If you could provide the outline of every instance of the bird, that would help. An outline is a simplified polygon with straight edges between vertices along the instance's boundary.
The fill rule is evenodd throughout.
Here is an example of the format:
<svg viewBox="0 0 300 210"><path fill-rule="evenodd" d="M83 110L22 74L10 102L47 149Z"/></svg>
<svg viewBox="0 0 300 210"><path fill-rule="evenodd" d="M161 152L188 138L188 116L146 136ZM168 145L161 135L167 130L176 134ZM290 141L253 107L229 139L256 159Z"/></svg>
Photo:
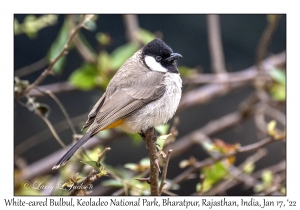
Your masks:
<svg viewBox="0 0 300 210"><path fill-rule="evenodd" d="M57 169L66 164L66 163L82 145L83 145L92 137L101 131L112 128L119 128L128 133L141 133L152 127L164 124L174 116L180 101L182 92L182 81L177 66L177 59L182 58L181 54L173 52L172 48L159 38L155 38L150 42L133 54L132 57L128 58L114 75L107 86L106 91L96 103L88 115L88 118L82 129L88 128L86 132L62 157L52 169Z"/></svg>

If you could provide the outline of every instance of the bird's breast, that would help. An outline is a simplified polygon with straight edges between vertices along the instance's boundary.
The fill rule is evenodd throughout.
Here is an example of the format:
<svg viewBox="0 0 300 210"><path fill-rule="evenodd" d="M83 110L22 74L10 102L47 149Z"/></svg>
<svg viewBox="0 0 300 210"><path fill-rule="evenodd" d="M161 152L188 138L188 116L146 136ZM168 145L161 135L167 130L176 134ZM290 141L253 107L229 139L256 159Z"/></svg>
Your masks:
<svg viewBox="0 0 300 210"><path fill-rule="evenodd" d="M179 75L180 74L170 73L169 72L164 74L164 80L163 82L166 87L166 90L162 97L149 103L140 109L124 119L123 123L119 127L123 130L130 133L137 133L142 130L146 130L150 127L154 127L159 125L164 124L171 118L172 118L176 111L180 101L181 95L182 81Z"/></svg>

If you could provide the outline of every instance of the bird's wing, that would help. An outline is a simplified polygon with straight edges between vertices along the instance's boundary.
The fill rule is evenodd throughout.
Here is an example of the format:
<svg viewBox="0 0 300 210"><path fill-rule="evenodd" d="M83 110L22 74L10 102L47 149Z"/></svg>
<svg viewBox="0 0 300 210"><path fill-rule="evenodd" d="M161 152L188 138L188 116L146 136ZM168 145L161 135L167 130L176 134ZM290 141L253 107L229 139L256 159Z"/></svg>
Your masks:
<svg viewBox="0 0 300 210"><path fill-rule="evenodd" d="M82 130L90 126L94 121L96 116L103 104L105 100L106 94L106 92L105 92L100 99L99 99L90 112L88 116L88 119L84 125L82 129Z"/></svg>
<svg viewBox="0 0 300 210"><path fill-rule="evenodd" d="M92 125L89 129L87 133L78 141L69 150L58 162L52 169L57 169L66 163L74 153L94 135L104 128L117 121L124 118L145 105L159 98L164 94L165 90L165 85L158 85L151 88L146 86L137 88L124 88L117 90L109 97L106 96L106 93L100 98L90 113L89 118L85 125L86 126Z"/></svg>
<svg viewBox="0 0 300 210"><path fill-rule="evenodd" d="M115 122L121 119L125 118L132 113L138 110L147 104L161 97L164 93L166 89L165 85L163 83L163 75L158 73L158 74L151 74L144 75L143 79L138 81L143 81L130 87L126 87L118 89L110 96L106 96L105 100L102 104L102 106L95 109L96 111L98 108L98 113L94 119L93 123L89 130L92 132L91 135L94 135L101 130ZM156 83L156 85L147 83L147 81L152 81L152 83ZM101 105L101 102L98 104Z"/></svg>

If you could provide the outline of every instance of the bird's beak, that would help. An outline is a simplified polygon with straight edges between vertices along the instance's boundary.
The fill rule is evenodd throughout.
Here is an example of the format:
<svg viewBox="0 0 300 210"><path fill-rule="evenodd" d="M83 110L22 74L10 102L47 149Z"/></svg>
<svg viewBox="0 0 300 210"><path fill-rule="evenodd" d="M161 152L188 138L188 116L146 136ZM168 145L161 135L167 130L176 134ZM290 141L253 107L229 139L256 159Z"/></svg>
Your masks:
<svg viewBox="0 0 300 210"><path fill-rule="evenodd" d="M171 56L165 59L167 61L173 61L179 58L180 58L184 57L178 53L173 53L170 55Z"/></svg>

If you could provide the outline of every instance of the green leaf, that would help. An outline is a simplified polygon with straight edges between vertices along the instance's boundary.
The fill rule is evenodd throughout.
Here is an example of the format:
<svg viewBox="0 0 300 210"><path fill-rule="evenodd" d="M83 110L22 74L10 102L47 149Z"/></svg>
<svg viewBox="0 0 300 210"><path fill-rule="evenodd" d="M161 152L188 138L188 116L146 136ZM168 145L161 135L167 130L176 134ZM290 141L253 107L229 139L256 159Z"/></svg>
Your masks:
<svg viewBox="0 0 300 210"><path fill-rule="evenodd" d="M202 184L200 183L199 182L196 186L196 192L200 192L200 191L202 188Z"/></svg>
<svg viewBox="0 0 300 210"><path fill-rule="evenodd" d="M105 72L109 70L110 69L110 65L111 61L110 56L106 51L102 51L99 55L97 61L97 68L98 68L100 72Z"/></svg>
<svg viewBox="0 0 300 210"><path fill-rule="evenodd" d="M159 133L163 135L167 134L168 130L169 132L170 125L168 124L165 124L157 126L155 128Z"/></svg>
<svg viewBox="0 0 300 210"><path fill-rule="evenodd" d="M280 192L284 195L286 195L286 188L284 187L283 186L280 190Z"/></svg>
<svg viewBox="0 0 300 210"><path fill-rule="evenodd" d="M124 168L127 168L131 170L138 171L144 171L150 167L150 162L149 158L143 158L140 162L139 164L132 163L128 163L124 165Z"/></svg>
<svg viewBox="0 0 300 210"><path fill-rule="evenodd" d="M204 176L205 174L206 179L211 179L215 181L217 181L224 177L228 172L226 167L224 166L222 162L219 161L215 163L215 164L208 167L203 170Z"/></svg>
<svg viewBox="0 0 300 210"><path fill-rule="evenodd" d="M124 168L127 168L131 170L136 170L140 167L136 164L134 163L128 163L124 165Z"/></svg>
<svg viewBox="0 0 300 210"><path fill-rule="evenodd" d="M262 184L256 184L254 187L254 192L258 193L263 191L265 188L266 187Z"/></svg>
<svg viewBox="0 0 300 210"><path fill-rule="evenodd" d="M111 54L111 68L117 70L115 69L119 69L124 62L130 57L138 50L137 46L133 43L129 43L124 45L123 45L115 49Z"/></svg>
<svg viewBox="0 0 300 210"><path fill-rule="evenodd" d="M87 29L91 31L95 31L97 28L97 26L94 20L89 20L85 22L85 25Z"/></svg>
<svg viewBox="0 0 300 210"><path fill-rule="evenodd" d="M273 180L273 175L271 171L269 170L265 170L264 172L263 170L262 176L262 180L264 184L264 185L269 186Z"/></svg>
<svg viewBox="0 0 300 210"><path fill-rule="evenodd" d="M15 17L14 20L14 35L17 35L22 33L22 30L21 25Z"/></svg>
<svg viewBox="0 0 300 210"><path fill-rule="evenodd" d="M276 125L277 124L275 120L273 120L269 122L267 127L268 133L270 136L275 136L277 134Z"/></svg>
<svg viewBox="0 0 300 210"><path fill-rule="evenodd" d="M202 167L202 171L201 171L205 178L204 179L202 185L202 192L206 192L207 191L216 183L222 179L227 175L228 171L226 167L224 166L222 162L219 161L214 164L203 168Z"/></svg>
<svg viewBox="0 0 300 210"><path fill-rule="evenodd" d="M185 77L192 77L197 74L197 71L194 69L184 66L178 66L178 69L181 75Z"/></svg>
<svg viewBox="0 0 300 210"><path fill-rule="evenodd" d="M150 166L150 159L148 158L144 158L140 160L140 165L143 166Z"/></svg>
<svg viewBox="0 0 300 210"><path fill-rule="evenodd" d="M215 144L209 141L205 141L202 145L203 145L204 149L210 152L214 151L215 149Z"/></svg>
<svg viewBox="0 0 300 210"><path fill-rule="evenodd" d="M138 134L128 134L130 133L126 134L132 139L133 145L138 146L142 144L143 142L142 137Z"/></svg>
<svg viewBox="0 0 300 210"><path fill-rule="evenodd" d="M276 83L278 84L274 83L276 84L272 84L270 88L270 93L273 99L280 101L285 101L286 99L286 89L285 85L283 85Z"/></svg>
<svg viewBox="0 0 300 210"><path fill-rule="evenodd" d="M70 27L66 20L65 20L63 25L59 32L57 37L56 39L51 46L47 56L49 61L52 59L53 59L58 56L58 55L63 49L69 37ZM55 64L53 67L53 70L55 74L59 74L61 73L66 61L66 57L65 55L59 59ZM70 49L70 46L69 47Z"/></svg>
<svg viewBox="0 0 300 210"><path fill-rule="evenodd" d="M35 22L37 18L33 15L27 15L24 20L23 29L25 34L30 38L35 38L38 31L38 30L35 26Z"/></svg>
<svg viewBox="0 0 300 210"><path fill-rule="evenodd" d="M179 166L179 168L186 168L186 167L191 165L190 160L185 159L185 160L180 161Z"/></svg>
<svg viewBox="0 0 300 210"><path fill-rule="evenodd" d="M100 145L99 147L95 147L91 150L86 150L86 155L83 155L82 160L83 161L97 160L99 155L99 149L101 152L103 148Z"/></svg>
<svg viewBox="0 0 300 210"><path fill-rule="evenodd" d="M252 162L247 162L244 167L243 170L245 173L250 174L254 171L255 167L255 164Z"/></svg>
<svg viewBox="0 0 300 210"><path fill-rule="evenodd" d="M287 84L286 83L286 74L284 70L275 68L273 69L271 69L270 72L271 77L277 82L283 85Z"/></svg>
<svg viewBox="0 0 300 210"><path fill-rule="evenodd" d="M110 44L111 42L111 38L108 34L100 32L99 31L96 35L96 38L97 40L100 44L105 46Z"/></svg>
<svg viewBox="0 0 300 210"><path fill-rule="evenodd" d="M84 90L89 90L95 87L96 85L95 79L97 75L97 69L94 65L86 63L81 67L73 72L70 76L69 79L70 83L77 87L78 88Z"/></svg>
<svg viewBox="0 0 300 210"><path fill-rule="evenodd" d="M85 161L81 160L80 162L81 162L92 167L96 169L99 169L100 165L101 166L98 162L94 161Z"/></svg>
<svg viewBox="0 0 300 210"><path fill-rule="evenodd" d="M212 187L214 183L213 180L209 179L204 179L204 181L202 183L201 190L202 192L206 192L210 190Z"/></svg>
<svg viewBox="0 0 300 210"><path fill-rule="evenodd" d="M157 138L156 145L159 151L162 151L166 141L168 137L172 135L173 134L169 134L165 135L162 135Z"/></svg>

